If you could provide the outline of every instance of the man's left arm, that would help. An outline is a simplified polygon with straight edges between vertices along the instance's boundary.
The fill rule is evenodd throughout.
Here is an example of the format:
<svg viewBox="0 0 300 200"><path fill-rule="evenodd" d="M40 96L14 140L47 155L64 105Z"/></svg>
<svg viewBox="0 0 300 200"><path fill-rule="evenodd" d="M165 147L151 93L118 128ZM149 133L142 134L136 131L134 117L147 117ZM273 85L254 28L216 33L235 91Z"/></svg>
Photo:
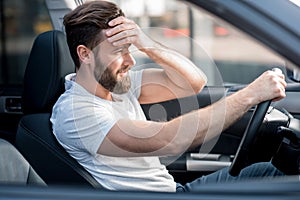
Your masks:
<svg viewBox="0 0 300 200"><path fill-rule="evenodd" d="M124 17L120 17L110 20L109 25L114 27L106 32L109 41L115 46L120 46L128 44L134 44L140 51L145 53L151 59L162 67L162 69L146 69L143 73L141 94L139 99L140 103L153 103L193 95L203 89L207 81L205 74L188 59L184 56L175 51L168 48L149 38L140 28L135 22Z"/></svg>
<svg viewBox="0 0 300 200"><path fill-rule="evenodd" d="M163 68L161 69L147 69L143 72L142 87L141 95L139 99L140 103L147 103L163 101L176 98L179 98L196 94L202 90L205 85L207 81L205 74L188 59L184 56L175 51L168 48L158 43L153 41L152 46L140 50L145 53L155 62Z"/></svg>

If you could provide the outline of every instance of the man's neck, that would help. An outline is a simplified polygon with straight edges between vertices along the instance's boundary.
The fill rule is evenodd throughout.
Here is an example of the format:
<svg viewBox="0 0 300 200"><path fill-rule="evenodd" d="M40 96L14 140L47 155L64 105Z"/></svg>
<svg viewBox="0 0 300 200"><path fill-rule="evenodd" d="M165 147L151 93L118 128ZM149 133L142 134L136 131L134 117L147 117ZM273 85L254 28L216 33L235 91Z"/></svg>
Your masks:
<svg viewBox="0 0 300 200"><path fill-rule="evenodd" d="M97 82L92 74L88 73L85 73L77 72L76 77L76 83L80 85L84 88L89 92L94 95L100 98L107 100L112 101L112 95L109 90L105 89L102 85Z"/></svg>

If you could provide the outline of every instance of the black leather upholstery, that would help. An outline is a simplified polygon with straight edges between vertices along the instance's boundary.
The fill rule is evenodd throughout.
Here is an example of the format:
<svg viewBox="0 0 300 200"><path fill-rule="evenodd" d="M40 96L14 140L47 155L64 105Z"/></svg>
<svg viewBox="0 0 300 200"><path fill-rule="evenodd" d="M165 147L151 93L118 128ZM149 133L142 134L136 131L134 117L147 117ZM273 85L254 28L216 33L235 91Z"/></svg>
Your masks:
<svg viewBox="0 0 300 200"><path fill-rule="evenodd" d="M0 138L0 184L3 183L7 184L28 185L33 185L46 186L45 182L41 179L39 175L38 175L24 158L17 150L12 144Z"/></svg>
<svg viewBox="0 0 300 200"><path fill-rule="evenodd" d="M34 113L51 112L52 107L60 94L64 91L64 77L65 75L74 71L74 64L71 59L64 34L59 31L52 31L43 33L37 37L33 45L27 65L24 77L23 111L27 114L30 113Z"/></svg>
<svg viewBox="0 0 300 200"><path fill-rule="evenodd" d="M21 153L26 157L33 167L48 185L54 184L81 185L85 185L99 188L101 187L97 181L62 148L58 143L52 133L50 121L49 122L50 113L42 113L38 114L31 114L24 117L20 120L17 136L16 144Z"/></svg>
<svg viewBox="0 0 300 200"><path fill-rule="evenodd" d="M33 45L25 73L24 84L24 100L23 104L25 116L20 121L16 137L16 145L19 150L29 162L40 176L48 185L55 184L69 184L84 185L96 187L101 187L99 183L75 160L61 147L52 133L51 123L49 122L52 107L61 93L64 91L64 76L74 71L74 65L68 49L64 33L57 31L49 31L38 36Z"/></svg>

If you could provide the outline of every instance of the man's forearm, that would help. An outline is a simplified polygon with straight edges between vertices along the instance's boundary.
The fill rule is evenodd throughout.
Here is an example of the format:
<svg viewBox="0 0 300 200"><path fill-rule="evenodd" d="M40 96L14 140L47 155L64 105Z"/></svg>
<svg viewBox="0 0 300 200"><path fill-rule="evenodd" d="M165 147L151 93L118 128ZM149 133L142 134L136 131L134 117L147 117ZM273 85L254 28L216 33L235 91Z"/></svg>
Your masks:
<svg viewBox="0 0 300 200"><path fill-rule="evenodd" d="M164 69L166 74L171 81L179 87L184 88L189 88L192 86L195 92L199 92L207 82L207 78L203 72L197 67L188 59L186 57L175 51L166 47L159 43L153 41L152 43L148 43L148 47L141 49L142 52L146 53L148 57L158 64Z"/></svg>
<svg viewBox="0 0 300 200"><path fill-rule="evenodd" d="M248 93L244 91L241 91L228 97L224 98L217 102L209 106L202 109L191 112L175 119L169 122L170 132L174 131L177 135L173 137L178 139L171 140L175 143L169 146L174 155L182 152L186 150L191 147L195 147L200 145L204 142L209 140L219 135L223 131L243 116L255 103L252 97L248 95Z"/></svg>

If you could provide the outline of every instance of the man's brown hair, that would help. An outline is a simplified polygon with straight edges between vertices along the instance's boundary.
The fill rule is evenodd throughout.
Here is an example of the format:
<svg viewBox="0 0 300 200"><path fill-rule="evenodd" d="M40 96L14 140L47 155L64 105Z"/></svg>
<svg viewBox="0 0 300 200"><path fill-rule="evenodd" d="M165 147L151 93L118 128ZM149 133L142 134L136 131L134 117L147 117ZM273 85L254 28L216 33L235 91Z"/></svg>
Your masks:
<svg viewBox="0 0 300 200"><path fill-rule="evenodd" d="M105 1L92 1L79 6L69 13L64 16L64 24L67 38L67 42L69 47L70 53L77 69L80 67L80 63L76 48L80 45L84 45L91 50L99 44L103 39L101 36L101 30L111 28L108 24L109 21L119 16L124 16L124 14L120 8L115 4L111 2Z"/></svg>

